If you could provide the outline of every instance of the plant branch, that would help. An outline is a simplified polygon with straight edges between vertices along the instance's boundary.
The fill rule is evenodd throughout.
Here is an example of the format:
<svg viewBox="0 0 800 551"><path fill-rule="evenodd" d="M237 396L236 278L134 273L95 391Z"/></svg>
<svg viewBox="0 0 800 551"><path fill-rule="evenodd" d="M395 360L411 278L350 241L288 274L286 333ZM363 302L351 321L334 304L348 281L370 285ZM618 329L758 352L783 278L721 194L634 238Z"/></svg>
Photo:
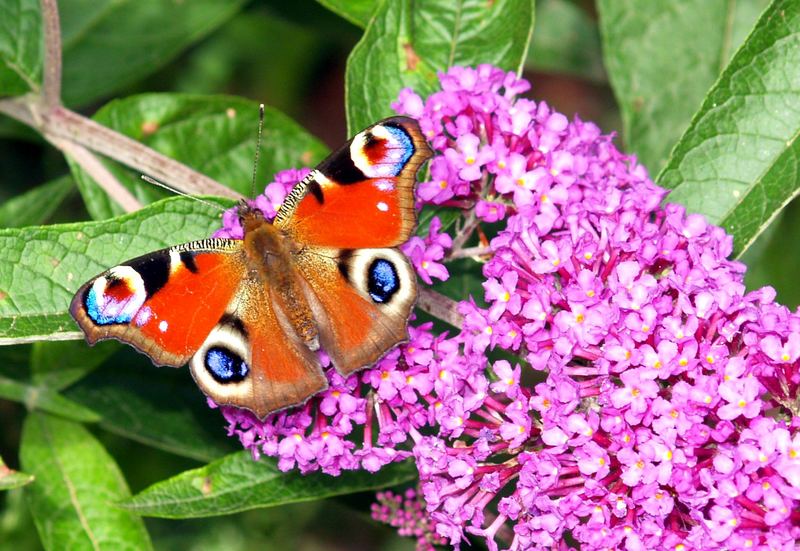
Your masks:
<svg viewBox="0 0 800 551"><path fill-rule="evenodd" d="M187 194L212 195L240 199L241 195L210 178L124 135L70 110L60 106L48 108L28 95L27 97L0 100L0 111L15 119L36 129L49 141L61 150L65 140L84 147L91 152L95 152L124 164L137 171L145 173Z"/></svg>
<svg viewBox="0 0 800 551"><path fill-rule="evenodd" d="M239 199L241 195L206 176L132 139L65 108L60 107L51 110L43 116L43 134L70 140L87 148L167 183L186 193L214 195Z"/></svg>
<svg viewBox="0 0 800 551"><path fill-rule="evenodd" d="M463 247L479 223L473 208L468 212L461 227L457 232L457 233L453 240L450 257L458 253Z"/></svg>
<svg viewBox="0 0 800 551"><path fill-rule="evenodd" d="M56 0L40 0L44 25L45 47L43 81L43 90L42 94L45 106L51 108L61 105L62 47L58 8Z"/></svg>
<svg viewBox="0 0 800 551"><path fill-rule="evenodd" d="M493 254L491 247L476 246L474 247L467 247L452 251L448 256L448 260L463 258L468 258L479 257Z"/></svg>
<svg viewBox="0 0 800 551"><path fill-rule="evenodd" d="M458 303L452 299L430 289L422 287L419 292L416 306L429 314L448 323L454 327L461 329L463 321L462 315L458 312Z"/></svg>
<svg viewBox="0 0 800 551"><path fill-rule="evenodd" d="M141 209L142 205L127 188L122 185L119 181L95 155L83 146L68 140L57 138L51 138L51 143L60 149L64 154L69 156L79 165L108 193L110 197L122 207L125 212L131 212Z"/></svg>

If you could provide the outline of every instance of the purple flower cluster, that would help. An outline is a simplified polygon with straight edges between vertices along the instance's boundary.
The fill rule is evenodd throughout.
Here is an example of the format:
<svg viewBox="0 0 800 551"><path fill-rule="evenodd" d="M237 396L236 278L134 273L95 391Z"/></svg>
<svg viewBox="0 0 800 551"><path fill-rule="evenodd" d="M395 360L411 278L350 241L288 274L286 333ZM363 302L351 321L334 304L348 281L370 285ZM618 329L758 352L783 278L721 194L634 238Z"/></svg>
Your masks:
<svg viewBox="0 0 800 551"><path fill-rule="evenodd" d="M278 456L280 469L320 470L335 475L346 469L377 470L387 463L413 456L420 475L419 493L402 497L382 493L372 514L416 538L424 550L442 538L457 548L470 537L483 538L491 550L566 548L565 540L579 541L582 549L793 549L800 536L800 316L775 303L772 289L745 292L742 265L728 260L733 240L724 231L674 205L660 206L667 192L651 183L644 168L622 153L591 123L569 120L546 105L518 97L530 84L492 66L454 68L440 76L442 89L424 100L409 89L402 92L395 108L418 119L435 152L428 179L417 187L420 202L462 209L468 219L502 227L484 249L484 306L467 296L458 305L463 324L456 335L437 334L430 323L410 327L410 341L394 349L373 367L344 379L328 366L330 389L301 406L259 421L247 412L223 407L230 429L254 455ZM425 237L413 237L403 248L425 283L449 278L446 261L466 241L449 236L434 217ZM302 171L280 173L255 204L270 217ZM227 220L227 235L236 236L235 220Z"/></svg>
<svg viewBox="0 0 800 551"><path fill-rule="evenodd" d="M414 489L408 489L401 495L389 491L379 492L376 497L377 502L372 505L372 517L376 520L397 528L399 535L416 538L416 551L435 551L435 545L442 545L447 542L436 533L433 525L425 510L425 504Z"/></svg>
<svg viewBox="0 0 800 551"><path fill-rule="evenodd" d="M441 77L443 90L423 100L404 90L398 107L419 118L438 154L430 167L441 191L428 200L443 203L457 197L501 203L510 215L503 230L491 242L492 257L484 268L486 310L464 303L464 329L473 333L466 346L507 349L525 361L520 366L501 359L470 383L471 408L438 418L438 434L420 438L414 449L428 511L439 532L457 547L467 533L485 537L491 550L503 539L509 549L545 549L560 544L568 532L585 549L625 548L630 549L791 549L800 536L800 408L797 401L800 316L774 303L771 289L745 294L742 265L728 260L733 241L724 231L674 205L658 206L666 192L656 187L633 158L622 155L594 124L570 122L543 104L512 97L528 86L492 67L454 68ZM510 538L500 533L511 524Z"/></svg>

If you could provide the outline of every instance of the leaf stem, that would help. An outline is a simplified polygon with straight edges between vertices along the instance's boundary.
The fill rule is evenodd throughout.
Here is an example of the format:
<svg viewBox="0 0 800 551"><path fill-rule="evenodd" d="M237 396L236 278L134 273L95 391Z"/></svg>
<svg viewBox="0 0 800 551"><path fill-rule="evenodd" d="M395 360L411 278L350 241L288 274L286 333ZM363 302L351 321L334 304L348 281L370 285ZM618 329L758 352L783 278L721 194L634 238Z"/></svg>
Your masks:
<svg viewBox="0 0 800 551"><path fill-rule="evenodd" d="M100 160L97 156L81 145L64 139L56 138L49 138L50 142L71 158L93 178L98 185L102 188L122 207L125 212L131 212L141 209L142 205L127 188L125 188Z"/></svg>
<svg viewBox="0 0 800 551"><path fill-rule="evenodd" d="M128 166L134 170L143 172L188 194L211 195L240 199L241 195L206 176L126 136L62 106L46 107L35 97L27 96L0 100L0 111L13 118L36 129L56 147L64 151L64 142L71 142L80 146L91 152L98 153Z"/></svg>
<svg viewBox="0 0 800 551"><path fill-rule="evenodd" d="M61 105L62 51L62 46L58 8L56 0L39 0L42 12L44 25L45 47L43 81L43 89L42 94L45 106L52 108Z"/></svg>
<svg viewBox="0 0 800 551"><path fill-rule="evenodd" d="M429 314L459 329L462 327L463 319L461 315L458 311L458 303L452 299L423 286L418 293L417 306Z"/></svg>

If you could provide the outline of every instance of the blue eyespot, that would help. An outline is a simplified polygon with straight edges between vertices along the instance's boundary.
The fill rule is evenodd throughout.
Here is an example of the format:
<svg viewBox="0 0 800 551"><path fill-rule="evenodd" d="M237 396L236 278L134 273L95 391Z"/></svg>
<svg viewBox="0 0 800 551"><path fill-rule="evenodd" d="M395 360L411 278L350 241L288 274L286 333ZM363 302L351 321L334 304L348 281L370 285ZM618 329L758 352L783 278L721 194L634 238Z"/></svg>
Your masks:
<svg viewBox="0 0 800 551"><path fill-rule="evenodd" d="M370 296L375 302L380 303L388 302L400 286L399 278L396 270L393 264L386 259L378 258L372 262L368 269L368 274L367 288Z"/></svg>
<svg viewBox="0 0 800 551"><path fill-rule="evenodd" d="M403 169L410 158L413 154L414 150L414 146L410 137L404 129L400 127L388 125L383 126L392 136L399 146L400 151L397 151L391 158L392 164L391 175L396 176Z"/></svg>
<svg viewBox="0 0 800 551"><path fill-rule="evenodd" d="M249 371L248 366L239 355L225 348L215 346L208 349L205 359L205 366L214 379L218 382L223 384L240 382L245 379Z"/></svg>
<svg viewBox="0 0 800 551"><path fill-rule="evenodd" d="M106 297L102 309L98 301L95 289L90 287L86 293L84 301L86 312L92 321L98 325L124 324L130 322L132 318L132 313L129 308L124 308L125 304Z"/></svg>

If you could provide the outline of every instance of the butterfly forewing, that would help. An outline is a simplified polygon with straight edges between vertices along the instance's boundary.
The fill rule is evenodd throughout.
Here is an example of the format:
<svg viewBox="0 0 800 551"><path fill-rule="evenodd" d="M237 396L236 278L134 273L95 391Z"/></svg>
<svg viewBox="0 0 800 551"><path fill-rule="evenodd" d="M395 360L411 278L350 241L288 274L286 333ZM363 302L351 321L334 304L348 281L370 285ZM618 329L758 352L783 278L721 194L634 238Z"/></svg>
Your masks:
<svg viewBox="0 0 800 551"><path fill-rule="evenodd" d="M101 339L113 338L130 344L149 356L158 365L183 366L200 345L224 312L242 280L244 272L242 241L220 239L206 239L154 252L117 266L94 278L79 289L72 301L70 311L92 344Z"/></svg>
<svg viewBox="0 0 800 551"><path fill-rule="evenodd" d="M279 210L274 225L285 229L298 242L314 246L353 249L397 246L408 239L416 224L413 192L417 170L431 154L416 122L405 117L394 117L380 122L361 132L345 145L326 159L293 190Z"/></svg>

